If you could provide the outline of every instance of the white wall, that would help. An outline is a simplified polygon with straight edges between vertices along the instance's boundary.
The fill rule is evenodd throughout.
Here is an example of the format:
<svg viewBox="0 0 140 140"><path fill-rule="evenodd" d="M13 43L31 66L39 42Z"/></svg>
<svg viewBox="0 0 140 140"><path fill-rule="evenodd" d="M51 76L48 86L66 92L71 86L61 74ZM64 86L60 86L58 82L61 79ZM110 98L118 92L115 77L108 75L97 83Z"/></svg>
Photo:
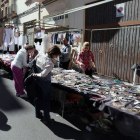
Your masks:
<svg viewBox="0 0 140 140"><path fill-rule="evenodd" d="M49 14L51 14L55 12L61 11L62 10L71 9L83 6L88 3L96 1L97 0L59 0L55 2L46 6L47 11L48 9ZM76 12L68 15L68 19L65 20L65 26L69 25L69 27L80 28L82 28L82 30L85 26L85 22L84 24L85 18L85 14L84 16L85 10L81 10L81 11ZM64 25L64 21L62 18L60 21L59 19L56 23L59 25Z"/></svg>
<svg viewBox="0 0 140 140"><path fill-rule="evenodd" d="M43 17L49 15L53 13L57 13L61 11L79 7L84 5L90 2L94 2L96 0L59 0L57 1L52 3L46 6L45 8L41 9L41 19L43 19ZM77 28L81 28L81 29L85 28L85 21L84 10L82 10L68 15L68 19L67 17L65 21L65 25L64 25L64 21L65 20L61 19L57 21L56 20L56 24L64 26L66 26ZM28 6L25 4L26 0L16 0L17 8L17 14L23 13L24 12L35 6L39 3L37 2L35 2ZM19 23L21 23L21 24L29 21L36 20L34 19L38 20L38 11L32 13L21 18L19 18ZM10 0L12 1L13 1L14 0ZM14 2L10 2L12 3ZM11 22L13 22L12 20Z"/></svg>
<svg viewBox="0 0 140 140"><path fill-rule="evenodd" d="M26 0L16 0L17 10L17 14L23 13L24 12L30 9L30 8L34 8L32 7L36 6L37 3L35 2L28 6L25 4Z"/></svg>

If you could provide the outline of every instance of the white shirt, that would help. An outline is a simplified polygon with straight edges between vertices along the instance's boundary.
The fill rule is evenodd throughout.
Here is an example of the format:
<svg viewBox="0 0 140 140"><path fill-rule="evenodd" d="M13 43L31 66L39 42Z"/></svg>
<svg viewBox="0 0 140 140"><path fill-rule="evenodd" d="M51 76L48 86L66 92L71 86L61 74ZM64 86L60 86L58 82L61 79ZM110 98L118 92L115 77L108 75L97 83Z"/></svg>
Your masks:
<svg viewBox="0 0 140 140"><path fill-rule="evenodd" d="M6 36L4 44L7 49L7 45L8 46L10 42L10 38L12 34L11 28L9 29L5 29L6 33Z"/></svg>
<svg viewBox="0 0 140 140"><path fill-rule="evenodd" d="M26 50L24 49L20 49L17 54L14 60L14 62L13 60L11 65L15 66L21 69L24 67L28 67L27 60L27 55L28 55Z"/></svg>
<svg viewBox="0 0 140 140"><path fill-rule="evenodd" d="M15 43L14 32L15 31L11 30L12 32L11 38L12 38L10 43L9 44L9 51L14 51L15 47Z"/></svg>
<svg viewBox="0 0 140 140"><path fill-rule="evenodd" d="M51 73L51 71L54 67L53 59L48 57L48 54L40 53L35 57L36 63L36 64L40 69L41 67L42 72L36 75L39 77L46 77L47 76L50 71Z"/></svg>
<svg viewBox="0 0 140 140"><path fill-rule="evenodd" d="M18 44L19 46L23 46L23 35L20 35L19 38L19 43Z"/></svg>

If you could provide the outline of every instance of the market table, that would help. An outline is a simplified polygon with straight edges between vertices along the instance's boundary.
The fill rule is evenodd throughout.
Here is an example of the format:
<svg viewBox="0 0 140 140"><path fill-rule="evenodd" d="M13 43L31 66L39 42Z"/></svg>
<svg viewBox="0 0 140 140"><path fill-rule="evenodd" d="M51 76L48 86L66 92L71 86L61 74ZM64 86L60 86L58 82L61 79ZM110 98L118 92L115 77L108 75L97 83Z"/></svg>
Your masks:
<svg viewBox="0 0 140 140"><path fill-rule="evenodd" d="M6 67L10 68L11 64L11 63L14 59L16 56L16 54L0 54L0 62L6 66Z"/></svg>
<svg viewBox="0 0 140 140"><path fill-rule="evenodd" d="M131 133L136 134L140 133L140 126L138 122L140 122L140 103L138 99L140 94L140 88L125 85L120 81L114 82L113 80L97 79L99 80L89 78L91 82L87 83L85 83L86 86L84 87L83 82L79 83L80 86L80 83L83 87L81 90L78 85L78 83L75 87L76 81L76 77L78 77L80 73L74 72L77 74L72 74L72 76L70 76L71 74L65 70L65 72L62 71L64 70L54 69L54 73L58 73L52 77L52 83L53 87L57 88L66 92L78 94L82 95L87 98L91 102L93 102L93 106L101 111L102 111L108 114L117 120L118 120L118 124L117 124L120 129L127 126L127 130L133 129L127 133ZM72 82L67 82L70 81L70 78L73 79ZM86 87L90 87L89 89L87 88L86 90Z"/></svg>

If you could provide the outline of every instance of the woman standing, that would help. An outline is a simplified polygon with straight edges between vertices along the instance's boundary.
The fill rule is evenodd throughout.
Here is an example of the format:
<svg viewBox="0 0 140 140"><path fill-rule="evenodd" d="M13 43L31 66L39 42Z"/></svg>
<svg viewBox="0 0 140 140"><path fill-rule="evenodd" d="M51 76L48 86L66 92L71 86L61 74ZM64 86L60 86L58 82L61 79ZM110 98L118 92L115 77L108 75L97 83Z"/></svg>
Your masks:
<svg viewBox="0 0 140 140"><path fill-rule="evenodd" d="M16 92L16 96L21 97L27 97L27 96L24 91L23 86L23 73L22 71L23 67L28 67L27 61L28 55L28 54L32 52L33 48L34 47L30 45L26 45L24 49L20 49L17 54L14 60L15 61L12 61L11 67L13 74L13 78Z"/></svg>
<svg viewBox="0 0 140 140"><path fill-rule="evenodd" d="M49 115L50 109L50 103L51 85L51 72L54 66L54 62L53 59L56 58L61 55L61 54L60 50L58 46L55 45L51 47L46 54L42 53L37 55L35 59L36 61L36 62L37 73L32 75L39 78L37 80L37 86L38 91L37 92L37 96L35 100L35 113L37 118L40 118L42 115L40 113L42 101L43 103L43 108L44 112L43 123L46 124L51 123L55 120L50 119L50 113Z"/></svg>
<svg viewBox="0 0 140 140"><path fill-rule="evenodd" d="M81 69L80 70L81 73L82 71L85 72L86 75L92 76L92 71L93 67L95 70L96 68L93 52L91 50L90 52L89 43L90 42L85 42L83 45L82 50L79 54L77 58L76 64L77 62L79 64Z"/></svg>

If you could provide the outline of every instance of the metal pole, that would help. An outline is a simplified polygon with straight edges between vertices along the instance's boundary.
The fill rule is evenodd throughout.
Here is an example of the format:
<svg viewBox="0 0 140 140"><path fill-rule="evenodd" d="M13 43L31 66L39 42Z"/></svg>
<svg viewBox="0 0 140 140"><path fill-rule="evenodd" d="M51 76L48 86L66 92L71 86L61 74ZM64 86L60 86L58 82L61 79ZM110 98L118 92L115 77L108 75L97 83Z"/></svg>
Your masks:
<svg viewBox="0 0 140 140"><path fill-rule="evenodd" d="M41 7L40 9L40 4L39 2L38 13L39 25L40 28L40 11Z"/></svg>
<svg viewBox="0 0 140 140"><path fill-rule="evenodd" d="M34 39L35 33L34 35L35 31L35 23L33 23L34 27L33 34L33 46L34 44Z"/></svg>
<svg viewBox="0 0 140 140"><path fill-rule="evenodd" d="M91 31L90 42L90 46L92 43L92 29Z"/></svg>
<svg viewBox="0 0 140 140"><path fill-rule="evenodd" d="M137 66L136 66L133 77L133 86L135 86L136 75L137 71Z"/></svg>

